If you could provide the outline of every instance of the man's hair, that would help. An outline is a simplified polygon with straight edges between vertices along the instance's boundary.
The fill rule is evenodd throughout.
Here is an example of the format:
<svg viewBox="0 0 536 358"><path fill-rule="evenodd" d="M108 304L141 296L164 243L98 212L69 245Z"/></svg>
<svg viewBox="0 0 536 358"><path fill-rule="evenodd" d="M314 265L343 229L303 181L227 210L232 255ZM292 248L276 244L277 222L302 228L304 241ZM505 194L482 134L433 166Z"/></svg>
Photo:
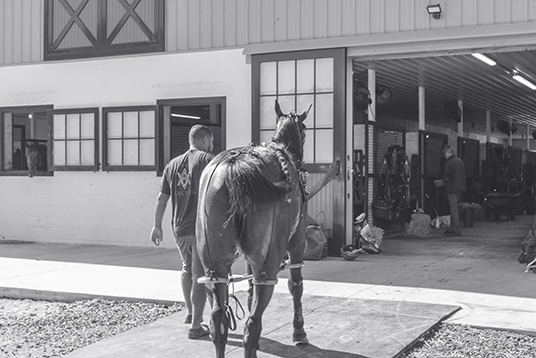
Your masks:
<svg viewBox="0 0 536 358"><path fill-rule="evenodd" d="M447 145L443 150L444 155L445 154L447 153L451 154L454 154L454 149L451 145Z"/></svg>
<svg viewBox="0 0 536 358"><path fill-rule="evenodd" d="M196 124L190 129L189 136L189 143L191 144L195 142L197 140L202 140L204 137L213 135L211 129L208 127L204 125Z"/></svg>

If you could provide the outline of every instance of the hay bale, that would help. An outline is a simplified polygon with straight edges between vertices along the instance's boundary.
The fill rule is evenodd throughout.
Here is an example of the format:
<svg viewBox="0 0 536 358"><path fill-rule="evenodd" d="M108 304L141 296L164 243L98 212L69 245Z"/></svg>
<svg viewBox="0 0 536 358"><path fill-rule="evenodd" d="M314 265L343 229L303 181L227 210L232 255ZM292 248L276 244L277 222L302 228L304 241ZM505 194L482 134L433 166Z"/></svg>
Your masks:
<svg viewBox="0 0 536 358"><path fill-rule="evenodd" d="M429 215L422 213L416 213L412 214L410 223L407 229L406 234L410 236L426 237L430 234L431 230L431 219Z"/></svg>

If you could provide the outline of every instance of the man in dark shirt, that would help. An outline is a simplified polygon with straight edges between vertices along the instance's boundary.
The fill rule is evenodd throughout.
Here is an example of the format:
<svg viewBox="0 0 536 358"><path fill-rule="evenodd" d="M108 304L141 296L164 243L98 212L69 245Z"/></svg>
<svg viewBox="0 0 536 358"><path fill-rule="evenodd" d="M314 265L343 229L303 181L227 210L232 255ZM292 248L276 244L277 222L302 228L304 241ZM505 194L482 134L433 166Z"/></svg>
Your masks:
<svg viewBox="0 0 536 358"><path fill-rule="evenodd" d="M205 285L197 283L197 278L204 276L204 271L197 252L195 232L198 198L199 183L202 171L214 156L210 153L213 149L213 134L207 126L201 125L194 125L189 132L189 141L190 147L187 152L171 160L165 167L159 187L159 194L156 202L154 224L150 237L157 246L163 238L162 229L162 220L169 198L172 198L172 227L178 249L182 259L182 269L181 284L187 310L185 322L191 324L187 338L194 339L200 338L209 334L209 328L205 325L201 325L206 298Z"/></svg>
<svg viewBox="0 0 536 358"><path fill-rule="evenodd" d="M462 192L466 191L466 186L465 169L463 161L454 154L454 150L452 146L446 146L443 151L446 159L443 179L445 186L451 217L451 223L449 228L445 232L445 236L462 236L461 232L458 205L461 201L461 196Z"/></svg>

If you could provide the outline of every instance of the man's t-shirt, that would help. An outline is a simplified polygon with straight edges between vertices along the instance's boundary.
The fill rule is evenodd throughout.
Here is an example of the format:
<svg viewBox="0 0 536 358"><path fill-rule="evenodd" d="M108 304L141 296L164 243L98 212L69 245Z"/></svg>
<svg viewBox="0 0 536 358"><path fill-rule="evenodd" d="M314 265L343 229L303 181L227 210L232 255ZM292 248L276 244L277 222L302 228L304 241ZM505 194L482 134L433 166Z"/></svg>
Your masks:
<svg viewBox="0 0 536 358"><path fill-rule="evenodd" d="M177 237L195 234L195 227L197 211L199 184L201 174L206 166L215 155L190 148L187 152L171 160L164 169L163 175L160 183L159 190L163 193L171 196L172 202L172 225L174 232Z"/></svg>

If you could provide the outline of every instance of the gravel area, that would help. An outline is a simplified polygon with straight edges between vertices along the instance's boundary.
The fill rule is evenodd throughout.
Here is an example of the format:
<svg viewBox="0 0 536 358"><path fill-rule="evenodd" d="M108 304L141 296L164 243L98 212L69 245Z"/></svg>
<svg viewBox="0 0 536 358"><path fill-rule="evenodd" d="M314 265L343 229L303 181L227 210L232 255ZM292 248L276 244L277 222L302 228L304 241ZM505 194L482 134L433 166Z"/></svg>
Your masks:
<svg viewBox="0 0 536 358"><path fill-rule="evenodd" d="M139 326L143 325L182 310L184 305L178 303L171 306L150 303L119 301L113 301L101 299L78 301L70 303L11 299L0 298L0 357L35 358L43 358L62 357L77 349Z"/></svg>
<svg viewBox="0 0 536 358"><path fill-rule="evenodd" d="M63 357L77 349L177 312L183 310L183 304L166 305L138 302L114 301L98 299L79 301L68 303L43 301L4 299L0 298L0 357L35 358ZM536 358L536 336L525 335L502 330L480 329L456 324L442 323L420 339L412 349L404 353L400 358Z"/></svg>
<svg viewBox="0 0 536 358"><path fill-rule="evenodd" d="M469 326L455 324L443 323L430 332L415 345L412 350L401 356L401 358L536 358L536 336L527 335L501 330L473 328Z"/></svg>

